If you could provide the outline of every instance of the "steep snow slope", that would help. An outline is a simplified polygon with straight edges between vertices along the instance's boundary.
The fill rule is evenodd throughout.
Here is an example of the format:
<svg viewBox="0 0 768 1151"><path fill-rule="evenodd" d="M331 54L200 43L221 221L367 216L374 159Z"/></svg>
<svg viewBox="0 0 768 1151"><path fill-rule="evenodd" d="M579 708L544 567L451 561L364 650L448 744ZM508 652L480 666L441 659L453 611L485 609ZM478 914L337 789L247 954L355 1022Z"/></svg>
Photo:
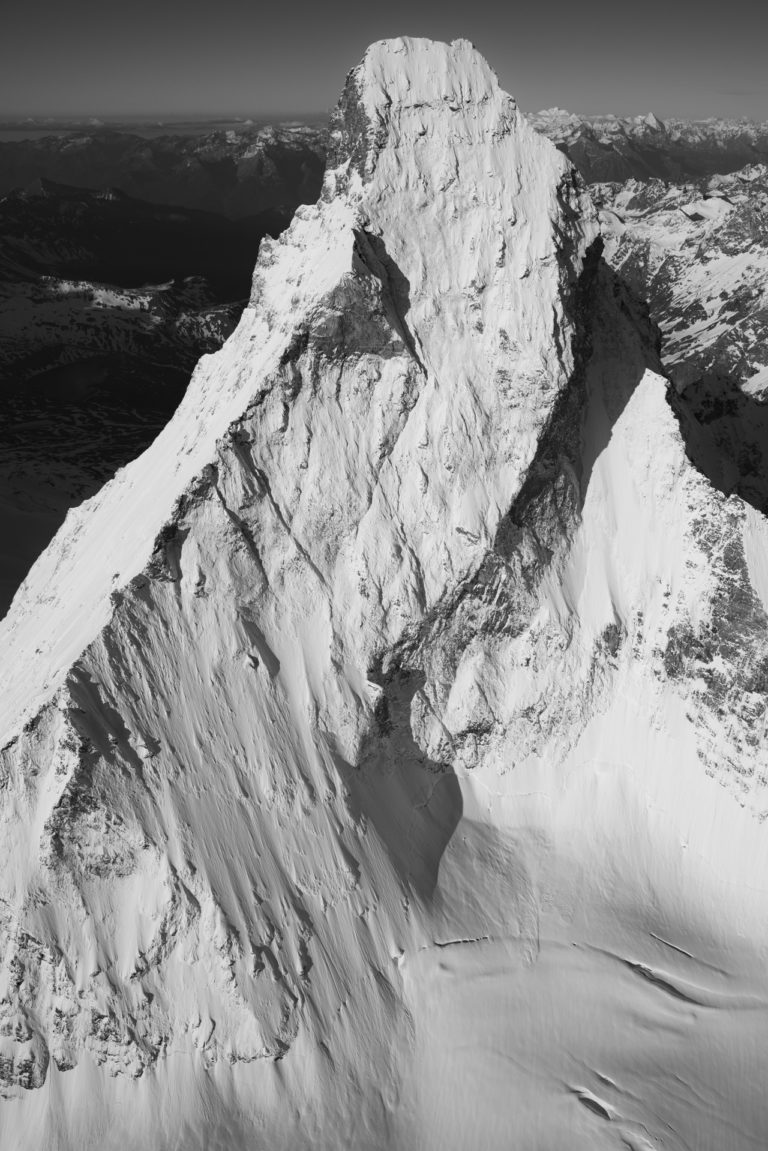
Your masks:
<svg viewBox="0 0 768 1151"><path fill-rule="evenodd" d="M2 628L2 990L0 1131L4 1148L509 1148L759 1147L765 1115L764 837L764 681L768 642L765 520L715 489L690 465L643 316L597 255L595 218L565 158L529 128L470 44L399 40L375 44L347 80L322 199L259 255L250 307L222 351L201 361L180 411L150 449L69 519L22 587Z"/></svg>

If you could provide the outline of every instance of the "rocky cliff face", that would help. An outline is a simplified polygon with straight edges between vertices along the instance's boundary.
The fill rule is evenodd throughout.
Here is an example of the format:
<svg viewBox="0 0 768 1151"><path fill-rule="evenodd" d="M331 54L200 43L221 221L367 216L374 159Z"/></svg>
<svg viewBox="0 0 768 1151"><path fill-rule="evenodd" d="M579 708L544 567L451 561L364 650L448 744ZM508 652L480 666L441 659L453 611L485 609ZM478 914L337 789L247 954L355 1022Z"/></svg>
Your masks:
<svg viewBox="0 0 768 1151"><path fill-rule="evenodd" d="M756 1038L768 998L761 963L765 681L768 635L765 519L752 507L715 489L689 462L646 316L600 258L597 220L567 159L527 125L470 44L399 40L375 44L349 76L336 118L323 196L259 254L249 308L223 350L201 360L180 410L153 446L68 519L19 592L3 627L0 1037L3 1147L495 1148L520 1146L749 1147L760 1132L765 1053ZM750 1044L753 1080L741 1077L732 1054Z"/></svg>

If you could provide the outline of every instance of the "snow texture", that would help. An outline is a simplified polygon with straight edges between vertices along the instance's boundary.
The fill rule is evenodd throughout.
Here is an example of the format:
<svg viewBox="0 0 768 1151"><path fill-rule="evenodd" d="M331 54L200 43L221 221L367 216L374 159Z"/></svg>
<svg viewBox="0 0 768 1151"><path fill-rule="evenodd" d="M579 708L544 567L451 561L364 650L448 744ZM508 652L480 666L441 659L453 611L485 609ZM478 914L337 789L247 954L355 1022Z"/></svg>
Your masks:
<svg viewBox="0 0 768 1151"><path fill-rule="evenodd" d="M690 463L645 316L599 256L597 219L568 160L527 124L472 45L404 39L374 44L349 78L337 112L323 196L259 254L250 306L222 351L201 360L181 408L154 445L69 518L19 591L2 628L0 979L0 1138L4 1151L171 1148L382 1149L616 1148L719 1151L760 1146L766 1126L764 921L768 528L756 509L715 489Z"/></svg>

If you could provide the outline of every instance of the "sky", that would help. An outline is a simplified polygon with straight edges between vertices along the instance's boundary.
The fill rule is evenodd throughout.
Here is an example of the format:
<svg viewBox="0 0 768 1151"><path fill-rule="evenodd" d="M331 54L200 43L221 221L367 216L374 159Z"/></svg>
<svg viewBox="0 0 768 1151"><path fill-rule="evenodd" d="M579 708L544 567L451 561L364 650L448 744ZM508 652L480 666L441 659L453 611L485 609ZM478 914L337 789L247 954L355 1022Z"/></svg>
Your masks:
<svg viewBox="0 0 768 1151"><path fill-rule="evenodd" d="M743 116L768 121L767 21L765 0L698 0L644 0L631 6L620 0L532 0L525 4L492 0L390 0L385 5L358 0L274 0L269 7L259 0L112 0L27 0L6 8L0 40L0 116L199 116L321 113L333 106L348 72L371 41L398 35L426 36L443 41L465 36L480 49L525 111L557 106L587 115L604 112L688 117Z"/></svg>

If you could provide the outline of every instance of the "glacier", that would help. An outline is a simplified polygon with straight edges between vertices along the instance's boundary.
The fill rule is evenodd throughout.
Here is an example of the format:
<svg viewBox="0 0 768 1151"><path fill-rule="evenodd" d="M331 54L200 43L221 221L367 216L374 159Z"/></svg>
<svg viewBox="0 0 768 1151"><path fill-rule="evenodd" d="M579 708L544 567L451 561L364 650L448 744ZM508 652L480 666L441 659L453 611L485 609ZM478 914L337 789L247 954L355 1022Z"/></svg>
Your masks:
<svg viewBox="0 0 768 1151"><path fill-rule="evenodd" d="M766 1013L766 692L768 688L768 526L755 506L714 486L691 462L646 309L602 260L599 219L570 161L529 125L472 44L403 38L374 44L348 78L334 119L323 194L258 254L249 306L223 349L200 360L180 409L150 448L68 518L24 581L3 624L0 706L0 1140L5 1151L227 1148L488 1151L505 1148L736 1151L765 1145Z"/></svg>

